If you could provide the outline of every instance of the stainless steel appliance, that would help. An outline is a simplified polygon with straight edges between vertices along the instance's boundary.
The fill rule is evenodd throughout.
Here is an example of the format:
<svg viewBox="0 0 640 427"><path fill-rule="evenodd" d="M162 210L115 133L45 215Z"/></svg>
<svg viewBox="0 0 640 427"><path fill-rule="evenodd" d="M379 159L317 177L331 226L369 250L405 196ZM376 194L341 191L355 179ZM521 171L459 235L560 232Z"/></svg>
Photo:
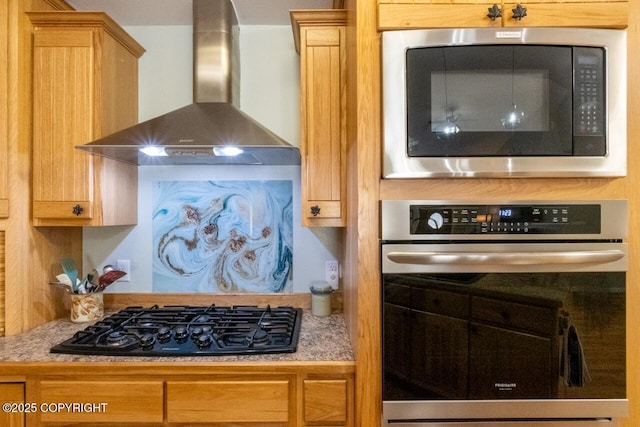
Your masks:
<svg viewBox="0 0 640 427"><path fill-rule="evenodd" d="M625 351L625 305L627 258L627 204L625 200L569 201L386 201L382 201L383 405L385 425L414 427L459 426L592 426L613 425L627 413Z"/></svg>
<svg viewBox="0 0 640 427"><path fill-rule="evenodd" d="M240 98L240 75L239 26L234 6L231 0L193 0L193 58L194 103L135 125L76 148L97 155L139 165L300 165L300 153L298 148L288 143L245 113L239 108Z"/></svg>
<svg viewBox="0 0 640 427"><path fill-rule="evenodd" d="M227 307L211 305L203 306L129 307L107 317L77 333L72 337L51 348L51 353L62 353L96 355L154 356L198 356L255 354L296 352L302 318L301 309L289 307L273 307L239 306Z"/></svg>
<svg viewBox="0 0 640 427"><path fill-rule="evenodd" d="M383 173L386 178L452 177L507 177L624 176L626 172L626 32L622 30L559 28L523 28L519 29L447 29L392 31L383 33L383 84L384 150Z"/></svg>

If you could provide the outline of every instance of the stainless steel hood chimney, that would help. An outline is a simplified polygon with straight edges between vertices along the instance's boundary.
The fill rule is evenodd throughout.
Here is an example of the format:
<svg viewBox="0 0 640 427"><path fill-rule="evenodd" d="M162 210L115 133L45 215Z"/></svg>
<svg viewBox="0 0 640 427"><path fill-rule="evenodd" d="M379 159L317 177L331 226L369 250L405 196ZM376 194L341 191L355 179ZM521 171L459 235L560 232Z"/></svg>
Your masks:
<svg viewBox="0 0 640 427"><path fill-rule="evenodd" d="M236 102L239 98L239 54L234 33L238 28L236 14L231 0L193 0L194 34L194 103L76 148L98 155L140 165L216 165L220 164L283 165L300 165L300 151L268 130L236 107Z"/></svg>

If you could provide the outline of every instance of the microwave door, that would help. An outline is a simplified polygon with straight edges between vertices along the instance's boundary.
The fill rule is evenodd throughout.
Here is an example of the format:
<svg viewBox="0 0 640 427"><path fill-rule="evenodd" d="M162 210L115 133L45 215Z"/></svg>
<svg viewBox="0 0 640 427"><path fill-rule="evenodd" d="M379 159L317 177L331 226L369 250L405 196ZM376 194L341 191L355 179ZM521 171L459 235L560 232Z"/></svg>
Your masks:
<svg viewBox="0 0 640 427"><path fill-rule="evenodd" d="M514 46L462 46L412 49L407 52L407 92L413 94L407 101L407 153L409 157L466 156L501 156L572 155L572 49L568 47Z"/></svg>

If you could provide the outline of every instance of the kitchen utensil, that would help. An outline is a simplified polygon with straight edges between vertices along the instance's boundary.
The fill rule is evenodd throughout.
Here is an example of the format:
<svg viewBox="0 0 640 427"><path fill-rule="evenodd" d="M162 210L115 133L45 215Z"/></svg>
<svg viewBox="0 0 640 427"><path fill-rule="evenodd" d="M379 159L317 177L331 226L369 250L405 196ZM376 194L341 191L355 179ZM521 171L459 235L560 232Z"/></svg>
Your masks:
<svg viewBox="0 0 640 427"><path fill-rule="evenodd" d="M91 270L91 271L87 276L87 281L96 286L96 288L99 284L99 275L96 269L95 268Z"/></svg>
<svg viewBox="0 0 640 427"><path fill-rule="evenodd" d="M56 276L56 278L58 281L58 282L66 285L70 288L72 288L72 283L68 275L63 273Z"/></svg>
<svg viewBox="0 0 640 427"><path fill-rule="evenodd" d="M117 270L119 269L113 265L108 264L103 267L103 273L106 273L110 271Z"/></svg>
<svg viewBox="0 0 640 427"><path fill-rule="evenodd" d="M62 289L66 292L71 293L69 294L73 293L72 287L69 285L65 283L59 282L49 282L49 285L58 287L58 288Z"/></svg>
<svg viewBox="0 0 640 427"><path fill-rule="evenodd" d="M78 277L78 271L75 264L73 260L69 258L65 258L61 261L61 265L64 272L69 277L74 293L78 291L78 285L77 281Z"/></svg>
<svg viewBox="0 0 640 427"><path fill-rule="evenodd" d="M99 286L100 290L102 290L117 280L123 277L127 273L120 270L110 270L100 276L99 281Z"/></svg>

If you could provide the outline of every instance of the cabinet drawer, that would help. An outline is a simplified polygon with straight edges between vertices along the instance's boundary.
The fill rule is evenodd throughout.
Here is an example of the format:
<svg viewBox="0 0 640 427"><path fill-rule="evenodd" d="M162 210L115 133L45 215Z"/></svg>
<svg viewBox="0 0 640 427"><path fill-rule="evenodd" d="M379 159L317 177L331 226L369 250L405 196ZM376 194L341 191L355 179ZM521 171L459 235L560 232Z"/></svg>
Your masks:
<svg viewBox="0 0 640 427"><path fill-rule="evenodd" d="M323 422L338 422L345 423L347 420L347 379L339 380L304 380L304 419L306 423Z"/></svg>
<svg viewBox="0 0 640 427"><path fill-rule="evenodd" d="M68 202L46 201L34 201L33 205L34 217L41 218L70 219L89 219L93 217L93 204L89 201L74 201Z"/></svg>
<svg viewBox="0 0 640 427"><path fill-rule="evenodd" d="M342 209L340 201L317 201L311 200L304 202L304 208L306 213L306 217L310 219L315 218L341 218L341 209Z"/></svg>
<svg viewBox="0 0 640 427"><path fill-rule="evenodd" d="M512 19L512 11L518 3L504 3L503 10L505 26L510 27L545 27L549 26L560 27L573 27L626 28L628 24L628 1L576 2L536 2L521 3L527 10L527 16L520 20Z"/></svg>
<svg viewBox="0 0 640 427"><path fill-rule="evenodd" d="M469 314L469 296L452 292L413 287L411 296L412 302L412 307L417 310L459 318L468 318Z"/></svg>
<svg viewBox="0 0 640 427"><path fill-rule="evenodd" d="M54 422L97 423L102 422L117 423L155 422L159 423L163 421L163 381L55 381L43 380L40 384L40 402L56 404L60 403L75 404L70 410L39 411L42 422Z"/></svg>
<svg viewBox="0 0 640 427"><path fill-rule="evenodd" d="M455 27L459 28L482 27L492 27L499 28L503 25L501 19L491 20L487 15L488 9L495 2L477 3L434 3L430 4L424 3L385 4L381 3L378 6L378 30L384 30L422 28L446 28Z"/></svg>
<svg viewBox="0 0 640 427"><path fill-rule="evenodd" d="M275 422L287 423L289 419L289 382L286 378L281 380L247 381L167 381L167 422L225 422L229 423L252 422L258 423Z"/></svg>
<svg viewBox="0 0 640 427"><path fill-rule="evenodd" d="M548 308L486 298L478 297L473 297L472 302L472 320L475 321L489 323L496 326L537 333L546 336L550 336L558 332L556 310Z"/></svg>

